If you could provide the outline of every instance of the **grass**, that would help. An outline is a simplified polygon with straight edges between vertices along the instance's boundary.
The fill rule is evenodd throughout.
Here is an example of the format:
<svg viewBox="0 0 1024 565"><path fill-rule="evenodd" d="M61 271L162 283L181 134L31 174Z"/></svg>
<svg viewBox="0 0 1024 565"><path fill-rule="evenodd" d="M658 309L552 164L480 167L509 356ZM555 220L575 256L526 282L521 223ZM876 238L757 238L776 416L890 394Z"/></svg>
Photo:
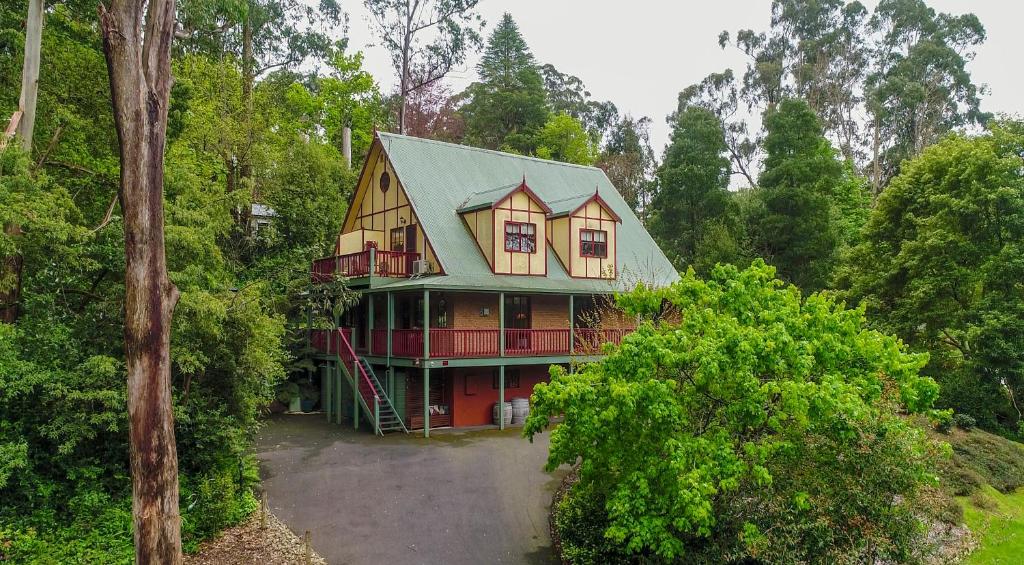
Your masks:
<svg viewBox="0 0 1024 565"><path fill-rule="evenodd" d="M986 565L1019 564L1024 558L1024 489L1005 495L987 484L970 496L958 498L964 506L964 520L978 538L980 546L968 556L965 563L975 565Z"/></svg>

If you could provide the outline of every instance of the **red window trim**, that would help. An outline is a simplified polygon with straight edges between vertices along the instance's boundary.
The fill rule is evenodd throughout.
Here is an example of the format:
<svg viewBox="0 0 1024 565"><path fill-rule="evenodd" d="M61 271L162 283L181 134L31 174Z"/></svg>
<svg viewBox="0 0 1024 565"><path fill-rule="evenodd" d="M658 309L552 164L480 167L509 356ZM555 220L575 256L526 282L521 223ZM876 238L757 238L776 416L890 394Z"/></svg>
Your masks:
<svg viewBox="0 0 1024 565"><path fill-rule="evenodd" d="M536 223L506 220L505 219L503 227L503 247L505 252L510 253L519 253L536 254L538 251L537 236L537 230ZM508 248L508 228L509 224L521 225L528 225L533 226L533 251L527 251L512 249ZM521 230L519 236L523 235Z"/></svg>
<svg viewBox="0 0 1024 565"><path fill-rule="evenodd" d="M579 249L580 257L606 259L608 256L608 232L605 230L601 230L586 228L580 228ZM600 255L596 254L584 254L583 249L583 232L598 233L604 233L604 253ZM595 240L592 239L590 243L595 243Z"/></svg>

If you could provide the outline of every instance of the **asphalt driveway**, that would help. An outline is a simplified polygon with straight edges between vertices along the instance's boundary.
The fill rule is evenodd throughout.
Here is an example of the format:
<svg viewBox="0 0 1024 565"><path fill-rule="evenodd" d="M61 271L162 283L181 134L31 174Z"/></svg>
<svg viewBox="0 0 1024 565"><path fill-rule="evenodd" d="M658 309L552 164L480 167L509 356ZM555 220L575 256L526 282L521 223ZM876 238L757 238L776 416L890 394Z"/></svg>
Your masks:
<svg viewBox="0 0 1024 565"><path fill-rule="evenodd" d="M310 530L313 548L332 564L432 564L470 565L496 563L556 564L548 531L548 511L552 494L566 472L566 467L548 475L543 470L548 444L547 433L537 437L532 445L520 436L520 430L432 431L430 440L419 435L391 434L383 438L328 423L319 415L296 415L274 417L261 432L257 445L263 479L272 511L299 535Z"/></svg>

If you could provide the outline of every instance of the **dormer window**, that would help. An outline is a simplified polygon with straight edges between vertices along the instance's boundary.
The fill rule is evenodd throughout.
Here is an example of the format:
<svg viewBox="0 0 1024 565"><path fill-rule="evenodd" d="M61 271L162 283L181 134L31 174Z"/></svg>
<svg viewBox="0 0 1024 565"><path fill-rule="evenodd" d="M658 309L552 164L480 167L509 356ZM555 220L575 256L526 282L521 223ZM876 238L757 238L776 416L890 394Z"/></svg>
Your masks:
<svg viewBox="0 0 1024 565"><path fill-rule="evenodd" d="M506 252L512 252L535 253L537 250L536 235L536 224L532 223L505 221L505 241L504 248Z"/></svg>
<svg viewBox="0 0 1024 565"><path fill-rule="evenodd" d="M580 257L607 258L607 231L602 230L580 229Z"/></svg>

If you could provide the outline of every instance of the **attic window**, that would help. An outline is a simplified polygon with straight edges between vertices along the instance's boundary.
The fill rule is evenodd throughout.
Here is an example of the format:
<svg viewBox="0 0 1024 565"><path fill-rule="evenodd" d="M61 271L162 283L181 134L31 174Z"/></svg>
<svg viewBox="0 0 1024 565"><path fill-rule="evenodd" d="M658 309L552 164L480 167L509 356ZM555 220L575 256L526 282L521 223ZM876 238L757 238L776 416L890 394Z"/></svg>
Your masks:
<svg viewBox="0 0 1024 565"><path fill-rule="evenodd" d="M390 177L389 172L385 171L381 173L379 180L379 185L382 192L386 193L390 186Z"/></svg>
<svg viewBox="0 0 1024 565"><path fill-rule="evenodd" d="M536 253L536 224L519 222L505 222L505 245L504 247L506 252L513 252Z"/></svg>
<svg viewBox="0 0 1024 565"><path fill-rule="evenodd" d="M607 232L602 230L580 229L580 253L581 257L607 258Z"/></svg>

